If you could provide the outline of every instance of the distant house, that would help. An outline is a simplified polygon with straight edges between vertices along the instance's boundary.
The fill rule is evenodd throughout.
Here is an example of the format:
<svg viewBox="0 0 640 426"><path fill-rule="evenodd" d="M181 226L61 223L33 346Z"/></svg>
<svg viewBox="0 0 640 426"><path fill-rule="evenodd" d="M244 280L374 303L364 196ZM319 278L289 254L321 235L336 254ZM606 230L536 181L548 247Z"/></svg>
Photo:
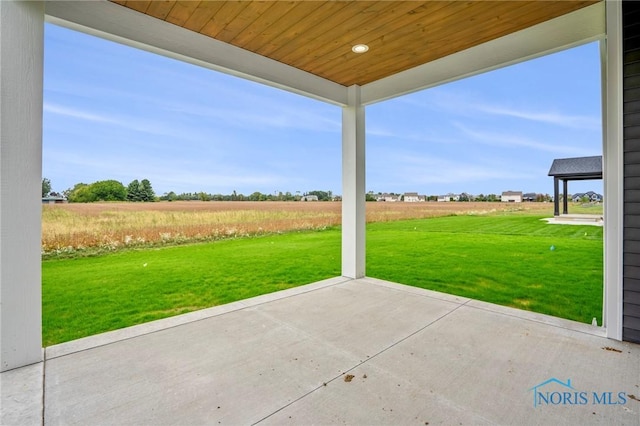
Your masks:
<svg viewBox="0 0 640 426"><path fill-rule="evenodd" d="M523 194L522 191L503 191L501 197L501 201L504 202L522 202L523 198Z"/></svg>
<svg viewBox="0 0 640 426"><path fill-rule="evenodd" d="M400 201L400 196L394 194L384 193L377 196L376 201L381 202L396 202Z"/></svg>
<svg viewBox="0 0 640 426"><path fill-rule="evenodd" d="M408 192L404 194L403 198L404 202L416 202L425 201L425 197L423 195L421 201L421 196L419 196L417 192Z"/></svg>
<svg viewBox="0 0 640 426"><path fill-rule="evenodd" d="M305 195L301 197L300 201L319 201L317 195Z"/></svg>
<svg viewBox="0 0 640 426"><path fill-rule="evenodd" d="M537 200L537 194L535 193L524 193L522 197L522 201L527 202L533 202Z"/></svg>
<svg viewBox="0 0 640 426"><path fill-rule="evenodd" d="M57 196L48 196L42 198L42 204L58 204L67 203L68 201L65 197Z"/></svg>
<svg viewBox="0 0 640 426"><path fill-rule="evenodd" d="M585 193L580 193L574 194L571 198L573 202L580 202L586 197L591 202L602 202L603 198L604 197L600 194L596 193L593 191L589 191Z"/></svg>
<svg viewBox="0 0 640 426"><path fill-rule="evenodd" d="M442 202L459 201L460 199L460 195L455 194L451 193L449 193L445 195L438 195L437 200L438 202Z"/></svg>

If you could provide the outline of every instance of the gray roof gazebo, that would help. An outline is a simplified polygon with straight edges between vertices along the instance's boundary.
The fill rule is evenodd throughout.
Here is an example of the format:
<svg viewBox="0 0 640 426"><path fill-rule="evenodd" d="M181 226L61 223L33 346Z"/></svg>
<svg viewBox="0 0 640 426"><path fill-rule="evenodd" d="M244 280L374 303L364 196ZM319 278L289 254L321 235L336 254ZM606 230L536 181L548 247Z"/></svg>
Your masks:
<svg viewBox="0 0 640 426"><path fill-rule="evenodd" d="M602 156L591 156L589 157L579 157L559 159L555 159L552 164L548 176L554 177L554 216L559 216L559 181L563 180L563 214L568 214L567 191L568 181L575 180L584 180L603 179L602 162Z"/></svg>

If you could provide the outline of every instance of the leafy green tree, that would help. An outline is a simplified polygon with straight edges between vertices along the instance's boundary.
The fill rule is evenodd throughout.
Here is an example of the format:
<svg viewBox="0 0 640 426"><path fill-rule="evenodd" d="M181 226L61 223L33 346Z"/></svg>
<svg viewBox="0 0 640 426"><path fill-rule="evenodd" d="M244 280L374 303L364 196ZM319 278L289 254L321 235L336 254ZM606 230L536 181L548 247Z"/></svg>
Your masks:
<svg viewBox="0 0 640 426"><path fill-rule="evenodd" d="M173 191L169 191L171 192L166 193L159 197L160 200L169 201L174 201L178 199L178 198L177 194Z"/></svg>
<svg viewBox="0 0 640 426"><path fill-rule="evenodd" d="M265 201L268 199L267 195L262 193L258 191L255 192L251 194L247 197L249 201Z"/></svg>
<svg viewBox="0 0 640 426"><path fill-rule="evenodd" d="M93 196L89 190L89 185L82 183L77 183L74 187L65 191L64 192L69 202L74 203L81 203L92 202L94 201Z"/></svg>
<svg viewBox="0 0 640 426"><path fill-rule="evenodd" d="M42 181L42 197L45 197L49 195L52 189L50 180L46 178L43 178Z"/></svg>
<svg viewBox="0 0 640 426"><path fill-rule="evenodd" d="M95 182L89 186L90 191L94 194L97 201L122 201L126 200L127 190L121 182L114 180L107 180L103 181L99 181Z"/></svg>

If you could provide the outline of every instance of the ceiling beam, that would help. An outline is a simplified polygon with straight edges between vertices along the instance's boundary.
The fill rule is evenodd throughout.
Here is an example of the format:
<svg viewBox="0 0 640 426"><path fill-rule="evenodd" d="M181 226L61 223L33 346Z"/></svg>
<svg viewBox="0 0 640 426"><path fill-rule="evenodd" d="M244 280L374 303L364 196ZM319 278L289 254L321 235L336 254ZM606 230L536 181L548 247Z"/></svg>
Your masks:
<svg viewBox="0 0 640 426"><path fill-rule="evenodd" d="M233 75L341 106L347 105L347 91L346 87L282 63L146 15L105 0L98 1L47 1L45 10L47 21L55 24L196 65Z"/></svg>
<svg viewBox="0 0 640 426"><path fill-rule="evenodd" d="M362 86L362 101L364 105L371 104L395 97L443 84L521 62L589 42L605 38L605 1L584 8L523 30L399 73Z"/></svg>

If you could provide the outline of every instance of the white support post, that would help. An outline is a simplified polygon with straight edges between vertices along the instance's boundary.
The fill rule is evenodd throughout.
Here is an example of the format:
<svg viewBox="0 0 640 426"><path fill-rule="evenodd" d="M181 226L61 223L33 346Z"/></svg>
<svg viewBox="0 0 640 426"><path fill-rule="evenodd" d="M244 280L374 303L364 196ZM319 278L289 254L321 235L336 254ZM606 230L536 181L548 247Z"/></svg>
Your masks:
<svg viewBox="0 0 640 426"><path fill-rule="evenodd" d="M603 171L605 196L604 209L605 230L604 241L604 289L603 324L606 328L607 337L618 340L622 340L623 268L623 216L624 188L623 163L622 60L622 2L606 0L606 45L603 50L603 71L604 77L603 92L603 119L604 141Z"/></svg>
<svg viewBox="0 0 640 426"><path fill-rule="evenodd" d="M0 372L42 361L41 316L41 217L42 141L42 130L44 3L39 1L0 1Z"/></svg>
<svg viewBox="0 0 640 426"><path fill-rule="evenodd" d="M348 88L348 105L343 108L342 119L342 174L343 188L342 211L342 275L351 278L360 278L365 276L365 145L365 111L361 103L360 86L355 85Z"/></svg>

